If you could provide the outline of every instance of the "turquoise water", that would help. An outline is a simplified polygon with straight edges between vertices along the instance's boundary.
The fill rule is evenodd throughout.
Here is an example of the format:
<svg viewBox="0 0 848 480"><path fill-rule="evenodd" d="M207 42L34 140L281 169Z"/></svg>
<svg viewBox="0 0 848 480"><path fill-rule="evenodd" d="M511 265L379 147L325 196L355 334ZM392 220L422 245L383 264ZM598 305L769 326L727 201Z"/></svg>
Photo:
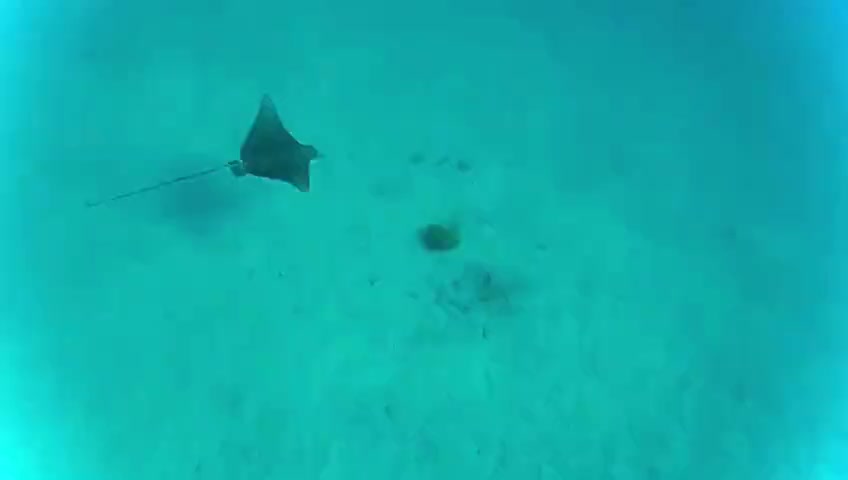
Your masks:
<svg viewBox="0 0 848 480"><path fill-rule="evenodd" d="M0 124L4 160L0 308L0 480L539 479L663 480L668 479L839 479L848 477L848 325L845 320L846 158L848 151L848 9L837 2L558 2L440 2L416 4L322 0L302 4L253 1L136 2L135 6L96 0L58 6L40 2L0 6L2 94ZM95 208L84 204L233 160L265 93L272 96L288 129L325 155L312 166L311 192L255 177L236 178L227 171ZM455 225L462 236L458 249L440 253L423 250L415 234L430 222Z"/></svg>

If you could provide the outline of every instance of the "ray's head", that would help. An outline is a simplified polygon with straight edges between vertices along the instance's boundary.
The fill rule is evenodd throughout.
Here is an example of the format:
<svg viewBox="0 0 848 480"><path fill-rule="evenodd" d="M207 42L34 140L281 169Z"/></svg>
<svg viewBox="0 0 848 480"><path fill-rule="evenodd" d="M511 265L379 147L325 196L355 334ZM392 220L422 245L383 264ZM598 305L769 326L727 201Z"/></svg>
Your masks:
<svg viewBox="0 0 848 480"><path fill-rule="evenodd" d="M309 162L322 157L321 153L312 145L302 145L302 154Z"/></svg>

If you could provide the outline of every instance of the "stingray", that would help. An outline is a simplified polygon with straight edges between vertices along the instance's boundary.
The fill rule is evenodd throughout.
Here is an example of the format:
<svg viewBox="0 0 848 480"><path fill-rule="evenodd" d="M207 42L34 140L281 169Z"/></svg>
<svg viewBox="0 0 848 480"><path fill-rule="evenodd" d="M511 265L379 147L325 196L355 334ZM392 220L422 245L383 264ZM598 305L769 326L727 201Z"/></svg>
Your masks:
<svg viewBox="0 0 848 480"><path fill-rule="evenodd" d="M299 143L284 126L270 97L266 93L261 100L259 110L247 135L240 149L240 158L220 165L171 179L139 189L117 195L107 199L87 203L88 208L96 206L159 189L163 187L209 175L228 168L234 176L240 177L248 175L289 183L301 192L308 192L310 188L310 163L321 156L315 147Z"/></svg>

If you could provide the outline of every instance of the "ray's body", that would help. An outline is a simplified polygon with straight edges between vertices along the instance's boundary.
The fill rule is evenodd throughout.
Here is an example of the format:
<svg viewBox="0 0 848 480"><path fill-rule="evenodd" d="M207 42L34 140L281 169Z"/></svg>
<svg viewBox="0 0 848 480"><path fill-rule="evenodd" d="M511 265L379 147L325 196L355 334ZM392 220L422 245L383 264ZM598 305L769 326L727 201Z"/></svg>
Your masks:
<svg viewBox="0 0 848 480"><path fill-rule="evenodd" d="M226 164L175 178L100 201L87 203L89 208L155 190L167 186L208 175L228 167L235 176L249 175L286 182L303 192L308 192L310 188L310 163L320 156L316 148L310 145L301 144L284 127L270 96L263 95L259 110L241 148L239 160L231 161Z"/></svg>

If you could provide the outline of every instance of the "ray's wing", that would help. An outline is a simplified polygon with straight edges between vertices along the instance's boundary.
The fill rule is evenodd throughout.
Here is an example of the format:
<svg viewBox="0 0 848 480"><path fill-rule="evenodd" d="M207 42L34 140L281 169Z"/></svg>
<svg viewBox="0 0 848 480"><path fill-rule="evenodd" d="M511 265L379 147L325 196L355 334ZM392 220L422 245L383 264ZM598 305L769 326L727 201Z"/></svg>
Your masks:
<svg viewBox="0 0 848 480"><path fill-rule="evenodd" d="M290 154L299 150L299 142L286 130L281 121L276 108L270 97L266 94L262 98L259 110L255 118L252 126L241 148L241 159L247 163L260 156Z"/></svg>

